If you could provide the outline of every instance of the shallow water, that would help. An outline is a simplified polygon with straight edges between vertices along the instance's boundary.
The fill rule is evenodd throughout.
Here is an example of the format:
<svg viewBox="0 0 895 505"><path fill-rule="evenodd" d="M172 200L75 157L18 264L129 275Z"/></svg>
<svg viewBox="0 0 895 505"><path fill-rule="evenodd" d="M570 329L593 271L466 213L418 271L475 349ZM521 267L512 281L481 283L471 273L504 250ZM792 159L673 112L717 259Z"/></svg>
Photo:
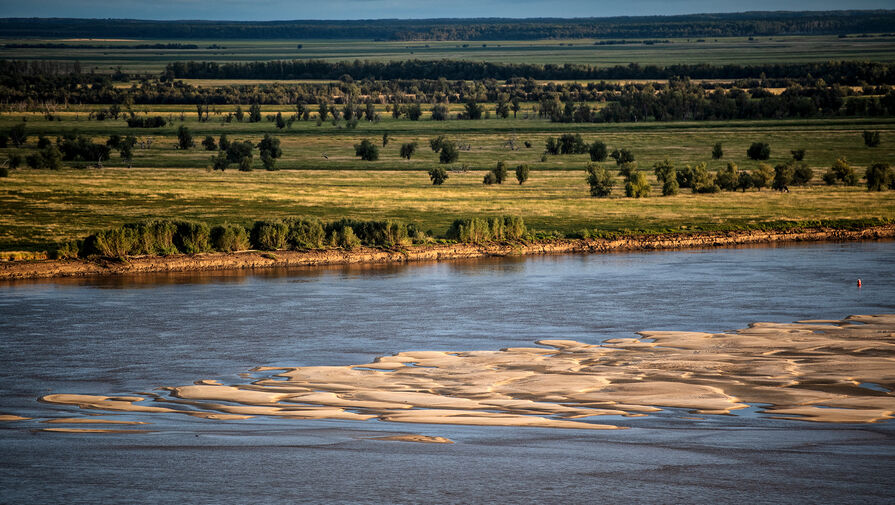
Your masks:
<svg viewBox="0 0 895 505"><path fill-rule="evenodd" d="M116 418L152 421L149 434L72 434L36 432L47 418L85 415L82 410L37 403L36 398L51 393L126 395L209 378L232 384L254 366L342 365L368 362L377 356L412 350L492 350L551 337L593 343L643 330L727 331L758 321L785 322L895 312L895 241L689 251L496 259L411 265L300 269L246 273L196 273L2 284L0 290L0 413L37 418L31 421L0 424L0 502L143 502L147 501L224 502L477 502L710 501L719 502L840 501L885 502L895 487L882 477L895 469L895 424L833 425L768 419L752 408L737 416L697 416L672 408L647 418L610 420L633 428L612 433L571 430L467 427L366 422L256 419L224 422L177 416L145 419L133 414ZM449 437L457 444L437 445L366 440L391 433L417 433Z"/></svg>

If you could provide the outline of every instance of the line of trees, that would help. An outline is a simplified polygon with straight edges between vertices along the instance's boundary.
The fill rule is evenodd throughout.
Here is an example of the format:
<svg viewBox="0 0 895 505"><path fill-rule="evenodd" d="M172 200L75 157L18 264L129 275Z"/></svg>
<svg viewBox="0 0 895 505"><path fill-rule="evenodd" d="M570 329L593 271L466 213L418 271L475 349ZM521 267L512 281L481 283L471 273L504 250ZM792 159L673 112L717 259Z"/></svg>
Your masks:
<svg viewBox="0 0 895 505"><path fill-rule="evenodd" d="M0 19L0 36L7 38L41 37L194 39L276 39L283 38L419 40L527 40L551 38L605 38L758 36L797 34L833 34L889 32L895 24L895 12L886 10L854 11L756 12L636 17L576 18L572 19L550 18L511 19L505 18L344 20L334 21L299 20L291 21L161 21L122 19L18 18Z"/></svg>
<svg viewBox="0 0 895 505"><path fill-rule="evenodd" d="M233 79L237 78L272 79L338 79L348 74L353 80L428 79L469 80L527 78L542 80L549 79L583 79L592 80L637 79L669 79L678 76L688 76L695 79L799 79L809 75L828 82L855 85L864 83L877 84L895 84L895 64L889 63L850 61L806 63L771 63L747 65L733 64L717 65L703 64L643 65L632 63L627 65L601 66L568 63L562 64L543 64L479 62L459 60L429 60L363 61L359 60L330 62L322 60L305 59L222 63L204 61L181 61L168 63L163 74L164 79L196 78Z"/></svg>

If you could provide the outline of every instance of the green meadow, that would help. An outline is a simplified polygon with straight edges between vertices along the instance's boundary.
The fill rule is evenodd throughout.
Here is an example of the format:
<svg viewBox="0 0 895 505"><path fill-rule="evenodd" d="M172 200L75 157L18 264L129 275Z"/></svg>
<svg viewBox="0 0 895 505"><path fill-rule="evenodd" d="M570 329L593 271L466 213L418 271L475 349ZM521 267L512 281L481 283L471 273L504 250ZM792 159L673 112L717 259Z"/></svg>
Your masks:
<svg viewBox="0 0 895 505"><path fill-rule="evenodd" d="M895 37L879 35L870 37L802 36L742 37L668 39L668 43L643 44L641 40L630 40L625 43L597 45L600 41L593 39L515 41L422 41L414 42L347 39L343 40L191 40L185 42L197 45L198 49L136 49L129 47L141 44L185 43L181 40L26 39L0 39L0 59L20 59L80 62L84 70L108 73L119 67L126 72L159 74L168 62L197 60L223 63L288 59L319 59L329 61L347 61L360 60L391 61L412 59L431 60L445 59L510 63L573 63L603 66L626 65L630 63L663 65L676 64L741 64L815 62L834 60L891 61L895 58ZM69 48L6 48L4 44L66 43ZM81 45L104 46L100 48L77 48Z"/></svg>

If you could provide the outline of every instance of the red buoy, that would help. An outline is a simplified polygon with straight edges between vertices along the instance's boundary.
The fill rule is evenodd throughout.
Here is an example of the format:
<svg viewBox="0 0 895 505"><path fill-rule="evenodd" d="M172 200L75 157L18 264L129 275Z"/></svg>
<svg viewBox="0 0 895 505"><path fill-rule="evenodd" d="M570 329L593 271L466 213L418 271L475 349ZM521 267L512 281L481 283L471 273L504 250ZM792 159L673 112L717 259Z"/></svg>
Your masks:
<svg viewBox="0 0 895 505"><path fill-rule="evenodd" d="M862 286L862 282L861 279L858 279L857 282L857 286L860 287Z"/></svg>

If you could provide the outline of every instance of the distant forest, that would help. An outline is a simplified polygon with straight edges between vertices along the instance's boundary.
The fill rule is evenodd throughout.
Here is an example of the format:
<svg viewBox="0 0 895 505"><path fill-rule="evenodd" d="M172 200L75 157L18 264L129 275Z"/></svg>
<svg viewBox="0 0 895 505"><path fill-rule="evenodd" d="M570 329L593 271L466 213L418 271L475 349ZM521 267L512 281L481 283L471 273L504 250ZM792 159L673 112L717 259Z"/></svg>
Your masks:
<svg viewBox="0 0 895 505"><path fill-rule="evenodd" d="M396 19L329 21L302 20L261 22L217 21L166 21L103 19L31 18L0 18L0 38L126 38L149 39L346 39L413 40L519 40L585 38L636 38L651 37L674 38L700 37L847 34L890 32L895 26L895 10L869 11L757 12L663 16L587 18L564 19L558 18L509 19L505 18L435 19L416 20Z"/></svg>
<svg viewBox="0 0 895 505"><path fill-rule="evenodd" d="M866 84L895 84L895 64L844 61L840 62L737 65L682 64L665 66L632 64L615 66L595 66L579 64L512 64L450 60L425 61L411 60L388 62L355 61L351 62L328 62L320 60L275 61L219 64L215 62L174 62L167 65L162 78L169 80L183 78L238 79L339 79L349 77L354 80L427 79L471 80L524 78L565 80L664 79L684 76L695 79L732 79L765 78L789 79L822 78L828 82L851 85Z"/></svg>

